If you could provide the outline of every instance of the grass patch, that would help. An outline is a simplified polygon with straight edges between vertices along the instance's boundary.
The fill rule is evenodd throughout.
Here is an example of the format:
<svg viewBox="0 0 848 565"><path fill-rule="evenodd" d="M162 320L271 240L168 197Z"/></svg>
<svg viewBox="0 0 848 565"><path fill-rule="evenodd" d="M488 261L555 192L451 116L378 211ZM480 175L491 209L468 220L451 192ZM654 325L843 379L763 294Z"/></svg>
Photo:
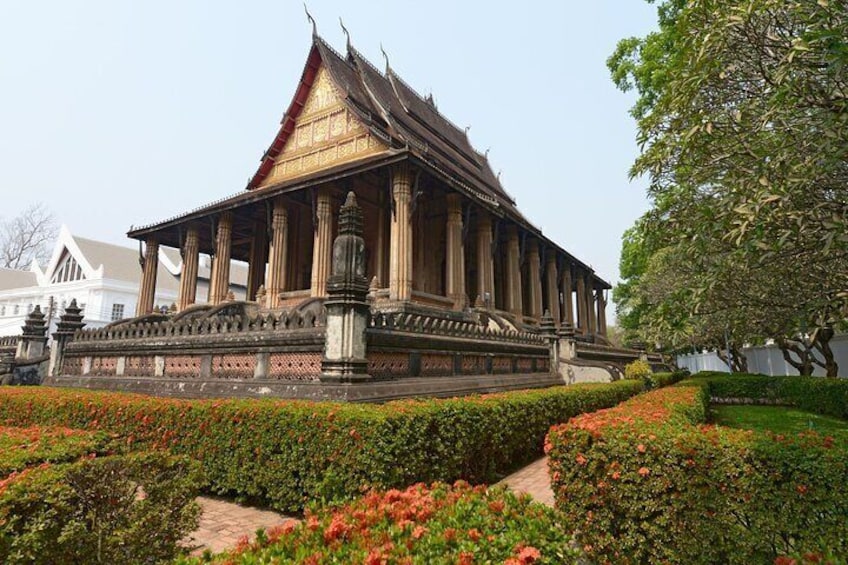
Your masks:
<svg viewBox="0 0 848 565"><path fill-rule="evenodd" d="M728 427L761 431L769 431L779 434L795 434L801 432L814 431L820 434L848 439L848 421L804 411L796 408L777 406L725 405L711 407L713 421L717 424Z"/></svg>

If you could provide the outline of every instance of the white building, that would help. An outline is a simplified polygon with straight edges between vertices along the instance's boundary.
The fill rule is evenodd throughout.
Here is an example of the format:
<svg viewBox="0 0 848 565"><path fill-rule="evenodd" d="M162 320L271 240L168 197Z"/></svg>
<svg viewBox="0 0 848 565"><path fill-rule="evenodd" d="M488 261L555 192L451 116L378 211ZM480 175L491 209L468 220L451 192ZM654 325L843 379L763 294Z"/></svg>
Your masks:
<svg viewBox="0 0 848 565"><path fill-rule="evenodd" d="M19 335L25 318L37 304L51 321L50 334L66 305L74 298L82 309L87 327L102 327L114 321L134 316L142 270L137 249L96 241L72 235L66 226L62 226L50 260L43 268L34 261L29 271L12 270L0 268L0 335ZM182 262L178 249L160 248L155 300L156 306L167 308L177 300ZM231 289L239 300L245 297L247 271L245 264L234 262L231 267ZM197 296L198 303L206 301L209 283L210 259L204 256L200 263Z"/></svg>

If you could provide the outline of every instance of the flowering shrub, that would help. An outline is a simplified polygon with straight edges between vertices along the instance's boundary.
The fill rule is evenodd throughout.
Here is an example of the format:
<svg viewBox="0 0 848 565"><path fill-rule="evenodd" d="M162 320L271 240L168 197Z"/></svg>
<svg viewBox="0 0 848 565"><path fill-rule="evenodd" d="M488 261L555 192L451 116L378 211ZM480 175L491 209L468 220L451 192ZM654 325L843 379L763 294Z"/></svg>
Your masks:
<svg viewBox="0 0 848 565"><path fill-rule="evenodd" d="M196 475L187 459L149 452L127 455L107 455L108 443L105 434L62 428L22 428L0 427L0 514L0 563L72 564L81 563L152 563L172 559L176 554L178 541L197 525L198 509L193 501L197 488Z"/></svg>
<svg viewBox="0 0 848 565"><path fill-rule="evenodd" d="M421 482L468 480L476 483L491 482L541 455L545 435L550 426L583 412L611 406L643 390L641 383L590 384L451 399L407 400L378 405L367 405L265 400L176 400L129 394L46 388L8 388L0 391L0 423L14 421L29 424L54 424L115 433L129 449L166 448L200 462L211 491L257 498L285 511L300 511L308 500L332 501L357 496L367 487L390 488Z"/></svg>
<svg viewBox="0 0 848 565"><path fill-rule="evenodd" d="M571 539L563 533L566 529L552 509L501 489L487 490L485 486L473 487L459 481L452 487L438 483L428 487L420 483L402 490L374 491L344 506L307 513L304 521L299 524L291 522L260 535L251 545L245 540L234 551L214 557L210 561L220 564L252 564L256 563L303 564L358 563L363 564L408 563L445 564L504 563L508 565L539 564L564 564L577 562ZM182 565L202 563L202 558L179 560Z"/></svg>
<svg viewBox="0 0 848 565"><path fill-rule="evenodd" d="M595 561L614 563L770 563L780 556L829 551L841 556L848 553L848 486L843 478L848 475L848 446L838 444L831 438L806 433L792 438L703 425L708 394L705 386L679 386L647 393L607 410L581 415L551 430L546 444L557 507L576 528L581 546Z"/></svg>

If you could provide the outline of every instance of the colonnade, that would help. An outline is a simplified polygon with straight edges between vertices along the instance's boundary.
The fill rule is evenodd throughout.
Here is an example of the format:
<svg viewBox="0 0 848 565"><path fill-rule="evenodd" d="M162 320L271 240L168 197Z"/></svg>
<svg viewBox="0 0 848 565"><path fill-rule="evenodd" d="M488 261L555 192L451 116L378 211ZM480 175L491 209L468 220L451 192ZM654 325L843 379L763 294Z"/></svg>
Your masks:
<svg viewBox="0 0 848 565"><path fill-rule="evenodd" d="M606 334L604 289L595 287L592 273L555 248L514 223L495 217L481 206L475 206L455 191L445 195L445 241L443 273L445 306L460 311L467 307L469 295L476 307L495 309L496 305L520 322L537 323L548 310L558 326L567 324L583 335ZM247 296L252 299L261 284L266 290L264 306L271 309L281 307L281 295L287 291L289 263L289 205L283 196L276 196L271 203L267 232L265 222L254 226L250 247ZM404 162L391 168L388 256L387 300L391 302L415 301L413 287L413 222L415 171ZM326 187L318 190L314 203L314 235L309 296L324 297L331 268L331 255L336 213L330 191ZM222 212L217 216L208 302L214 304L224 303L229 292L233 221L233 212ZM177 305L181 311L195 302L199 257L199 238L196 226L188 226L183 244L183 268ZM153 308L159 244L154 236L148 236L137 310L137 315L149 314ZM467 245L473 245L474 288L468 288ZM376 249L378 277L382 280L384 249ZM474 207L474 235L467 233L470 214L467 206ZM504 228L502 236L494 225L499 220ZM500 263L497 280L495 274L496 254ZM385 227L381 216L378 234Z"/></svg>

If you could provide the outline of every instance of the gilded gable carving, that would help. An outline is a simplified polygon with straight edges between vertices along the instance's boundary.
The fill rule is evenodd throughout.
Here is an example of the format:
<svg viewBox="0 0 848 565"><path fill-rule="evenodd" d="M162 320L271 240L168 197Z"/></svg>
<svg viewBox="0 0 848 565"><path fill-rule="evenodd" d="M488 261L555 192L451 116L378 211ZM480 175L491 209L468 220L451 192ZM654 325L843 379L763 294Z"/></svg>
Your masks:
<svg viewBox="0 0 848 565"><path fill-rule="evenodd" d="M322 66L319 70L301 113L296 120L294 131L288 139L271 172L261 186L266 186L384 151L388 148L381 142L373 137L340 98L327 70Z"/></svg>

